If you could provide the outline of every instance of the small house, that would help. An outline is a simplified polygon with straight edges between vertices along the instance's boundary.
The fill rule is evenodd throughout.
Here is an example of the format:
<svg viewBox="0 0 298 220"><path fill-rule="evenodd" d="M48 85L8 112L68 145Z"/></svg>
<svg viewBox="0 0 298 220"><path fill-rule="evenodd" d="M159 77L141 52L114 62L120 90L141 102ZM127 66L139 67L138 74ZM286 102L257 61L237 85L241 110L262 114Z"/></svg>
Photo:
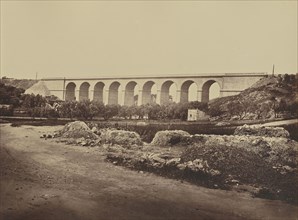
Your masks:
<svg viewBox="0 0 298 220"><path fill-rule="evenodd" d="M204 112L199 110L200 109L188 109L188 114L187 121L193 121L204 120L208 119L208 117Z"/></svg>

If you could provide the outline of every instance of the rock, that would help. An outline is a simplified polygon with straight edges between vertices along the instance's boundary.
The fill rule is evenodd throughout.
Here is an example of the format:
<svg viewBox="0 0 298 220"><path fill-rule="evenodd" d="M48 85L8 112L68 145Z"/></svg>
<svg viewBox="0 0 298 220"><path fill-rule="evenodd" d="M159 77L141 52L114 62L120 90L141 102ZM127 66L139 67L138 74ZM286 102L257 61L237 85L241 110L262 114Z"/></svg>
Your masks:
<svg viewBox="0 0 298 220"><path fill-rule="evenodd" d="M161 146L165 146L184 145L188 145L191 141L191 135L187 132L180 130L166 130L164 131L160 131L156 133L151 143L151 145Z"/></svg>
<svg viewBox="0 0 298 220"><path fill-rule="evenodd" d="M101 135L102 142L112 144L112 145L116 144L121 145L127 147L131 147L135 145L139 146L144 144L143 143L141 140L140 135L135 132L120 130L106 130L102 132Z"/></svg>
<svg viewBox="0 0 298 220"><path fill-rule="evenodd" d="M162 168L163 166L163 164L161 163L155 162L157 163L153 163L152 166L155 168Z"/></svg>
<svg viewBox="0 0 298 220"><path fill-rule="evenodd" d="M185 164L178 164L177 167L178 169L183 171L184 170L186 169L187 165Z"/></svg>
<svg viewBox="0 0 298 220"><path fill-rule="evenodd" d="M85 142L85 138L81 137L83 138L81 138L76 139L75 143L76 141L76 144L82 144L80 143Z"/></svg>
<svg viewBox="0 0 298 220"><path fill-rule="evenodd" d="M194 134L196 135L192 135L191 138L194 143L205 143L207 139L208 138L204 135L198 134Z"/></svg>
<svg viewBox="0 0 298 220"><path fill-rule="evenodd" d="M293 172L295 169L287 165L283 166L281 166L277 167L277 169L282 175L286 175L285 174Z"/></svg>
<svg viewBox="0 0 298 220"><path fill-rule="evenodd" d="M88 146L89 145L86 141L82 141L84 142L81 142L81 146Z"/></svg>
<svg viewBox="0 0 298 220"><path fill-rule="evenodd" d="M178 163L179 165L179 163L181 160L181 158L173 158L171 159L166 162L167 167L168 166L176 166Z"/></svg>
<svg viewBox="0 0 298 220"><path fill-rule="evenodd" d="M260 125L245 125L241 126L238 126L235 131L234 134L237 135L248 135L259 136L276 137L289 138L290 135L288 131L281 127L267 127Z"/></svg>
<svg viewBox="0 0 298 220"><path fill-rule="evenodd" d="M202 172L206 172L206 174L209 168L209 166L207 162L208 161L205 161L201 159L196 159L193 161L188 161L186 164L189 169L195 172L202 171Z"/></svg>
<svg viewBox="0 0 298 220"><path fill-rule="evenodd" d="M75 139L84 137L84 138L88 139L92 139L94 140L98 139L98 136L92 132L90 128L84 122L80 121L74 121L76 122L71 122L66 124L63 129L59 132L61 137L64 138L75 138Z"/></svg>
<svg viewBox="0 0 298 220"><path fill-rule="evenodd" d="M161 158L160 158L158 154L153 154L155 155L150 156L150 160L151 158L152 160L162 164L165 163L166 160Z"/></svg>
<svg viewBox="0 0 298 220"><path fill-rule="evenodd" d="M200 167L204 167L209 168L209 166L207 162L208 161L205 161L201 159L195 159L193 162L194 165Z"/></svg>
<svg viewBox="0 0 298 220"><path fill-rule="evenodd" d="M232 179L230 182L235 184L239 184L239 180Z"/></svg>
<svg viewBox="0 0 298 220"><path fill-rule="evenodd" d="M283 169L289 172L292 172L294 169L289 166L286 165L282 167Z"/></svg>
<svg viewBox="0 0 298 220"><path fill-rule="evenodd" d="M210 169L209 172L211 175L212 176L217 176L221 175L221 172L218 170Z"/></svg>
<svg viewBox="0 0 298 220"><path fill-rule="evenodd" d="M92 127L91 131L96 134L97 132L97 128L96 127Z"/></svg>

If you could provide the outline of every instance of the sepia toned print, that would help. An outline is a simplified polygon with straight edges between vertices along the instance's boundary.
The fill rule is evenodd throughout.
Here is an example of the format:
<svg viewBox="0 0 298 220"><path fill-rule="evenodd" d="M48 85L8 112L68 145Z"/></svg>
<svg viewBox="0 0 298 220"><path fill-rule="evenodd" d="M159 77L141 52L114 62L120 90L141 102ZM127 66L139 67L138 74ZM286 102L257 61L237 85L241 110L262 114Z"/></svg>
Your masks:
<svg viewBox="0 0 298 220"><path fill-rule="evenodd" d="M1 29L0 36L0 220L19 219L102 219L106 220L123 219L131 220L138 219L210 219L214 220L239 219L298 219L297 193L298 111L297 1L53 1L12 1L0 0Z"/></svg>

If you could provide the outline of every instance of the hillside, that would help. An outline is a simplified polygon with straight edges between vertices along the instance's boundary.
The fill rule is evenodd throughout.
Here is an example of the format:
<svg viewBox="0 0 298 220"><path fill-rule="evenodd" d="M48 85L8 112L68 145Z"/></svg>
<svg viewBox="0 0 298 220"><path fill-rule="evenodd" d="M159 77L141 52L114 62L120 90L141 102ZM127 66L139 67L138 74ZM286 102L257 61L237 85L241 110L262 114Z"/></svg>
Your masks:
<svg viewBox="0 0 298 220"><path fill-rule="evenodd" d="M244 91L237 95L219 98L209 102L209 114L214 117L218 117L226 119L262 119L280 117L292 117L296 116L298 101L297 93L298 89L298 80L297 75L288 75L286 74L282 76L270 76L262 79Z"/></svg>
<svg viewBox="0 0 298 220"><path fill-rule="evenodd" d="M0 79L0 83L4 83L6 85L12 86L26 90L36 83L38 81L31 79L17 79L5 78L3 79L4 78Z"/></svg>

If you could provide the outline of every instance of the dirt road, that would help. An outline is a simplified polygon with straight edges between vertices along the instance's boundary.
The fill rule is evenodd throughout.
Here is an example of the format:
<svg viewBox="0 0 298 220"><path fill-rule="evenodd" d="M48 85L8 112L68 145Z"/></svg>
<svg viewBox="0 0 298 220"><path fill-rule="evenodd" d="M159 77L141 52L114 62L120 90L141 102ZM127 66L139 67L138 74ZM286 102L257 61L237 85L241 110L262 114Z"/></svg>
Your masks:
<svg viewBox="0 0 298 220"><path fill-rule="evenodd" d="M43 220L53 219L57 220L62 219L66 220L87 219L105 220L112 219L118 220L125 219L133 220L158 219L185 219L189 220L204 219L236 219L298 219L297 207L280 201L275 201L253 198L249 194L229 191L207 189L178 181L164 178L148 173L139 173L106 162L99 148L90 148L70 146L56 143L54 139L48 140L38 138L42 132L57 130L58 127L33 127L29 126L13 127L6 125L0 125L1 135L0 169L1 173L0 186L0 220L18 219Z"/></svg>
<svg viewBox="0 0 298 220"><path fill-rule="evenodd" d="M298 123L298 119L292 119L288 120L276 121L274 122L264 123L263 126L281 126L285 125L296 124Z"/></svg>

